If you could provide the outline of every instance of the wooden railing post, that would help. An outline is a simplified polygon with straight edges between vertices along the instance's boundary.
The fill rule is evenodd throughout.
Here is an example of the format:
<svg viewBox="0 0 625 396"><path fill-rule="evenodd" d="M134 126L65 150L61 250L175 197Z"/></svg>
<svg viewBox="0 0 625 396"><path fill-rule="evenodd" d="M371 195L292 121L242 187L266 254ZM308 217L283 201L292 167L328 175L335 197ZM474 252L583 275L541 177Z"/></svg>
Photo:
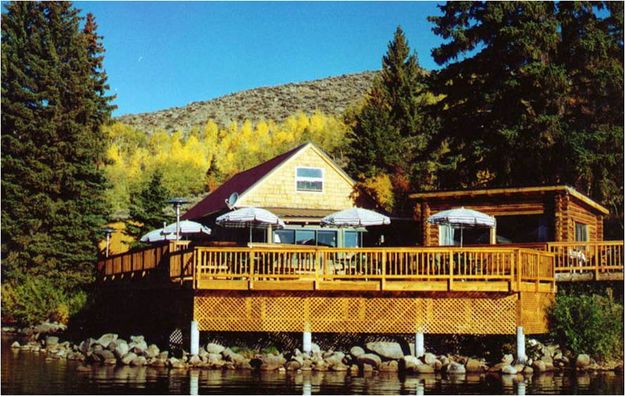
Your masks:
<svg viewBox="0 0 625 396"><path fill-rule="evenodd" d="M382 260L381 261L382 265L382 269L381 290L385 290L386 284L386 253L387 252L383 251L381 252L382 256Z"/></svg>
<svg viewBox="0 0 625 396"><path fill-rule="evenodd" d="M315 254L315 275L314 286L314 290L318 290L319 288L319 276L322 271L324 271L323 266L324 268L324 263L321 259L321 255L324 254L318 249L317 248L314 254Z"/></svg>
<svg viewBox="0 0 625 396"><path fill-rule="evenodd" d="M453 250L449 250L449 275L448 288L450 291L453 290L454 267Z"/></svg>
<svg viewBox="0 0 625 396"><path fill-rule="evenodd" d="M255 262L255 255L253 250L250 250L248 259L249 261L248 269L249 273L249 288L250 290L254 288L254 282Z"/></svg>
<svg viewBox="0 0 625 396"><path fill-rule="evenodd" d="M522 272L523 270L521 260L521 253L520 249L516 249L516 256L517 276L517 291L521 291Z"/></svg>

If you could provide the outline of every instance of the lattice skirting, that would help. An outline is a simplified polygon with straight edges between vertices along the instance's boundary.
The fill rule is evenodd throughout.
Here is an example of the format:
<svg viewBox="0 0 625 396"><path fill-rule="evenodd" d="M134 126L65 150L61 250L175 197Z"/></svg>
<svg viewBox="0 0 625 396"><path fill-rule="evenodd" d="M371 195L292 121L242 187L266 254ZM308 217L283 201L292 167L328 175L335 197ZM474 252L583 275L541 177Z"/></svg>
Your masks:
<svg viewBox="0 0 625 396"><path fill-rule="evenodd" d="M525 334L533 334L548 333L548 310L555 299L555 294L551 293L544 293L522 292L520 295L519 305L520 317L520 325L523 325Z"/></svg>
<svg viewBox="0 0 625 396"><path fill-rule="evenodd" d="M519 314L519 293L383 293L359 294L319 292L273 292L241 291L215 292L201 291L194 297L194 317L202 331L220 331L339 332L378 333L412 333L417 331L442 334L515 334ZM533 319L526 324L538 328L537 321L545 319L539 315L541 319ZM544 306L541 299L536 308Z"/></svg>

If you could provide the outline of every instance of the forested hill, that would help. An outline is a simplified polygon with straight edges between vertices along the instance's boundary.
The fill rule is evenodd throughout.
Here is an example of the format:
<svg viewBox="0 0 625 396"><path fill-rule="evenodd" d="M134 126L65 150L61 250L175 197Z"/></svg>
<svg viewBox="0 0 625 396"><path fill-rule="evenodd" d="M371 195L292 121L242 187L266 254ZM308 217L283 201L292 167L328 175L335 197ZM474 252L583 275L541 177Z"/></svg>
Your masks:
<svg viewBox="0 0 625 396"><path fill-rule="evenodd" d="M311 113L317 110L327 115L340 115L350 106L362 99L370 87L377 72L368 72L337 76L318 80L252 89L239 92L202 102L195 102L183 107L172 108L154 112L120 116L116 120L145 131L153 131L160 128L168 131L179 130L187 130L195 126L200 126L210 119L223 126L232 121L242 122L246 120L257 121L262 119L280 121L298 112Z"/></svg>

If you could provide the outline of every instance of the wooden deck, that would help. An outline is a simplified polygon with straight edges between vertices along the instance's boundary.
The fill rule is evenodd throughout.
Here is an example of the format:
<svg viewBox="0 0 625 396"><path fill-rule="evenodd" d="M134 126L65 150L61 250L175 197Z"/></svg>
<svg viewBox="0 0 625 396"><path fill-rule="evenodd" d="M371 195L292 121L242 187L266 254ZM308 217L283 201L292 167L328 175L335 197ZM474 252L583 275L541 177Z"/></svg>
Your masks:
<svg viewBox="0 0 625 396"><path fill-rule="evenodd" d="M153 289L184 292L186 297L172 301L158 300L185 312L190 310L201 331L247 331L404 333L418 331L445 334L514 334L517 326L523 326L527 335L548 332L547 309L554 299L558 277L581 274L595 280L596 275L614 274L622 276L623 242L607 242L603 244L543 244L532 246L499 246L454 248L442 247L420 248L366 248L348 249L266 245L246 247L188 247L174 243L110 257L98 263L101 285L115 295L124 295L126 290Z"/></svg>

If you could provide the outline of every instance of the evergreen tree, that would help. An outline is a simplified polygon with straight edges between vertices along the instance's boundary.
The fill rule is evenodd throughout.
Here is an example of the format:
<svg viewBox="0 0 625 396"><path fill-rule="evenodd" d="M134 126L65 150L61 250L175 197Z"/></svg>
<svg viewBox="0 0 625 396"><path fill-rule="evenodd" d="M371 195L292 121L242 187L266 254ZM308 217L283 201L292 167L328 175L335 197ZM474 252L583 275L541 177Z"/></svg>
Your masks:
<svg viewBox="0 0 625 396"><path fill-rule="evenodd" d="M2 238L3 277L8 280L20 281L29 276L46 276L58 286L70 288L90 282L97 254L97 231L105 222L108 209L104 199L105 180L101 171L104 149L100 126L111 115L108 99L94 81L105 84L106 76L100 71L92 68L94 52L89 52L87 36L80 31L80 16L70 3L15 2L6 5L2 20Z"/></svg>
<svg viewBox="0 0 625 396"><path fill-rule="evenodd" d="M434 31L447 41L433 51L435 61L444 67L435 77L434 92L445 96L435 110L441 121L439 140L447 139L450 144L450 156L458 161L456 169L441 176L447 186L570 184L613 208L612 198L622 202L623 170L623 49L622 4L587 2L450 2L440 7L444 15L430 18L435 24ZM596 8L606 8L608 17L601 17Z"/></svg>
<svg viewBox="0 0 625 396"><path fill-rule="evenodd" d="M360 180L373 179L382 174L390 175L396 196L394 201L401 205L410 187L409 177L415 174L414 166L419 166L422 162L429 138L424 127L425 83L424 73L419 67L416 55L412 54L402 29L398 27L382 61L382 69L372 88L362 109L354 118L349 151L350 162L348 170Z"/></svg>
<svg viewBox="0 0 625 396"><path fill-rule="evenodd" d="M126 234L138 240L143 235L149 231L163 227L163 223L168 219L164 213L164 209L167 205L169 193L164 187L162 183L162 174L158 169L152 175L148 184L139 193L132 196L131 200L129 220L126 226Z"/></svg>

